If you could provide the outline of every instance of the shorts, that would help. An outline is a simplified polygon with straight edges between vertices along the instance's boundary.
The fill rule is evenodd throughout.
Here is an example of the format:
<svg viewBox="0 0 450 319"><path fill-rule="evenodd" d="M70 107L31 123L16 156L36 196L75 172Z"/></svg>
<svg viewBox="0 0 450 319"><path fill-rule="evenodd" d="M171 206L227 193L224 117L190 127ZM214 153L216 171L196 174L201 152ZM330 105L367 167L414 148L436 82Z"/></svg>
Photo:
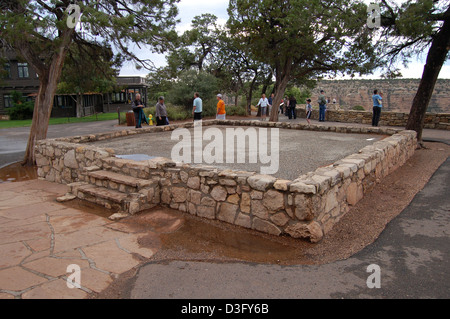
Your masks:
<svg viewBox="0 0 450 319"><path fill-rule="evenodd" d="M266 113L267 107L261 107L261 115L264 115L265 117Z"/></svg>
<svg viewBox="0 0 450 319"><path fill-rule="evenodd" d="M225 120L226 118L226 114L217 114L216 119L221 120Z"/></svg>
<svg viewBox="0 0 450 319"><path fill-rule="evenodd" d="M312 114L312 111L309 110L308 112L307 110L306 119L310 119Z"/></svg>
<svg viewBox="0 0 450 319"><path fill-rule="evenodd" d="M194 121L198 120L202 120L202 112L194 112Z"/></svg>

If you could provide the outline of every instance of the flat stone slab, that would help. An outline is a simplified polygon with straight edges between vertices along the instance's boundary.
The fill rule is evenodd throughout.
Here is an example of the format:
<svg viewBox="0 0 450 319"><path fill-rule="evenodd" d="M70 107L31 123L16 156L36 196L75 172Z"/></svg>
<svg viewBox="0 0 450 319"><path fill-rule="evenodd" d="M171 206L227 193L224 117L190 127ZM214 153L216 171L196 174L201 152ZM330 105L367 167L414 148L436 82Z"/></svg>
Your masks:
<svg viewBox="0 0 450 319"><path fill-rule="evenodd" d="M109 180L116 183L121 184L122 184L134 187L144 187L152 184L152 181L140 179L125 175L116 173L109 171L96 171L94 172L90 172L89 171L88 176L93 177L96 179L105 180Z"/></svg>

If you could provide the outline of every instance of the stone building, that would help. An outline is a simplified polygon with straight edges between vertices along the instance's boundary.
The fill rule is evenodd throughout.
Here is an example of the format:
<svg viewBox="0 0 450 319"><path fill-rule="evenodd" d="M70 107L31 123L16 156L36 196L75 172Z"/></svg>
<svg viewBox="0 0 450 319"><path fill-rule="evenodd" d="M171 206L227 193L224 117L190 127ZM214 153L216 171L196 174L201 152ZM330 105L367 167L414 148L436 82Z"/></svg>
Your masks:
<svg viewBox="0 0 450 319"><path fill-rule="evenodd" d="M343 109L347 110L352 109L356 106L361 106L366 110L372 110L372 101L371 97L375 88L384 93L383 107L385 111L400 112L409 112L411 105L420 83L420 79L378 79L376 80L324 80L318 83L316 87L313 91L313 106L317 99L320 90L324 89L330 100L336 99L338 105ZM428 112L437 113L450 113L450 79L439 79L436 84L429 106Z"/></svg>

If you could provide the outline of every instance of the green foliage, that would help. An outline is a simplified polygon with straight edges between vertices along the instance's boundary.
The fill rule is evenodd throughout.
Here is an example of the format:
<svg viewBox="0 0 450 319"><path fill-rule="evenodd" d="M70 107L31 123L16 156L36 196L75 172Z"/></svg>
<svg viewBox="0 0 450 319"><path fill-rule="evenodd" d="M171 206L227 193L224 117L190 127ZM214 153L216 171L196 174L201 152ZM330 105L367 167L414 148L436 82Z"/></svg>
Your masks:
<svg viewBox="0 0 450 319"><path fill-rule="evenodd" d="M358 111L365 111L365 108L364 107L360 105L357 105L353 107L353 110Z"/></svg>
<svg viewBox="0 0 450 319"><path fill-rule="evenodd" d="M215 99L216 94L220 92L220 88L218 86L218 80L212 75L206 72L198 72L194 70L188 70L181 73L177 81L176 81L168 92L166 97L166 101L174 105L178 105L183 107L187 110L192 110L194 96L194 92L198 92L203 102L203 112L208 115L211 111L215 112L216 98Z"/></svg>
<svg viewBox="0 0 450 319"><path fill-rule="evenodd" d="M292 96L294 96L299 104L304 103L305 100L311 96L311 92L309 89L305 88L299 88L295 86L291 86L293 87L289 87L285 92L285 97L286 95L289 99Z"/></svg>
<svg viewBox="0 0 450 319"><path fill-rule="evenodd" d="M23 120L32 119L33 117L34 105L34 101L29 101L23 96L21 92L13 91L11 95L13 107L7 109L11 120Z"/></svg>
<svg viewBox="0 0 450 319"><path fill-rule="evenodd" d="M226 112L227 116L247 116L247 113L245 105L243 106L227 106L226 108Z"/></svg>

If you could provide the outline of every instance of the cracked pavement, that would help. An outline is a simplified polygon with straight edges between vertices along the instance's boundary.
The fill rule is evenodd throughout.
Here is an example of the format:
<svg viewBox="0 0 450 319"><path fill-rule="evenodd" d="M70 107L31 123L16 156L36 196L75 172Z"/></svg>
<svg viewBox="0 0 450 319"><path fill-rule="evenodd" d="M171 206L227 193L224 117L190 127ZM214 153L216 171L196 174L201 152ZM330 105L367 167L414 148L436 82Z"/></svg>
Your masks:
<svg viewBox="0 0 450 319"><path fill-rule="evenodd" d="M9 298L85 298L104 289L121 274L137 266L152 256L159 249L157 240L154 247L142 247L137 243L144 233L147 237L152 231L148 229L136 229L120 222L113 222L104 217L90 214L55 201L55 198L68 192L66 186L38 180L25 182L0 184L0 299ZM81 289L68 289L66 280L73 272L67 272L67 267L74 264L81 268Z"/></svg>

